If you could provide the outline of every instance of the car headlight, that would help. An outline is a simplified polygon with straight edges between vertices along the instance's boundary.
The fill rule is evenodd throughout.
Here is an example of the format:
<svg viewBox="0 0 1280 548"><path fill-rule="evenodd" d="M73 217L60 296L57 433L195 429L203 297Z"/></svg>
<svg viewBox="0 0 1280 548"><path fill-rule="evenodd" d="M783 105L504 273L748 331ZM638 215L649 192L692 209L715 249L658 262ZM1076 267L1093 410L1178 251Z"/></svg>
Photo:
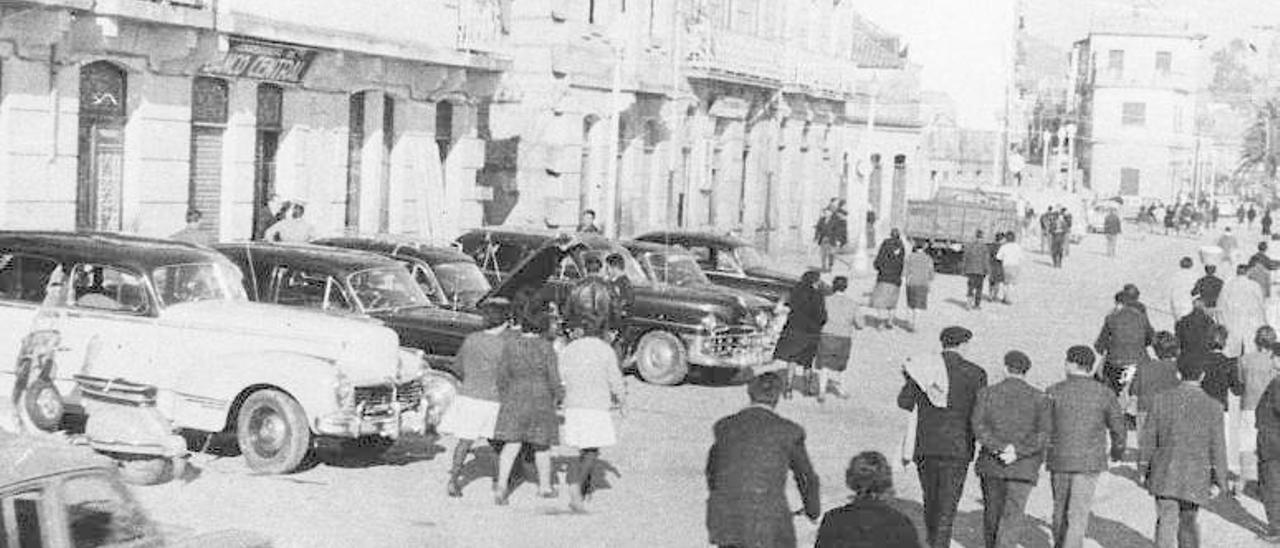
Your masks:
<svg viewBox="0 0 1280 548"><path fill-rule="evenodd" d="M714 332L720 325L720 321L714 314L710 314L704 317L703 317L700 323L702 329L708 332Z"/></svg>
<svg viewBox="0 0 1280 548"><path fill-rule="evenodd" d="M767 328L770 324L772 318L769 312L765 310L760 310L756 312L754 319L757 326L761 328Z"/></svg>
<svg viewBox="0 0 1280 548"><path fill-rule="evenodd" d="M403 382L409 380L420 378L428 367L425 361L425 354L421 349L405 348L400 348L399 359L397 371L397 382Z"/></svg>
<svg viewBox="0 0 1280 548"><path fill-rule="evenodd" d="M339 409L347 410L355 408L355 388L345 374L339 371L336 375L334 383L335 400Z"/></svg>

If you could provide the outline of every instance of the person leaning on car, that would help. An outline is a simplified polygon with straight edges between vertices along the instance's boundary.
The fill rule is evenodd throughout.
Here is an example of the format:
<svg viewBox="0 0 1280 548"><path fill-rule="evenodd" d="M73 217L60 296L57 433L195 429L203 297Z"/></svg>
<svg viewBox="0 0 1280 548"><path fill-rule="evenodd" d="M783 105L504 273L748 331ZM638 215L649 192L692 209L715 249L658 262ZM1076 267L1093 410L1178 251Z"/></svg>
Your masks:
<svg viewBox="0 0 1280 548"><path fill-rule="evenodd" d="M602 272L603 265L599 257L590 254L584 260L586 275L572 287L566 307L567 324L570 329L578 328L590 332L609 332L614 315L613 310L613 288Z"/></svg>

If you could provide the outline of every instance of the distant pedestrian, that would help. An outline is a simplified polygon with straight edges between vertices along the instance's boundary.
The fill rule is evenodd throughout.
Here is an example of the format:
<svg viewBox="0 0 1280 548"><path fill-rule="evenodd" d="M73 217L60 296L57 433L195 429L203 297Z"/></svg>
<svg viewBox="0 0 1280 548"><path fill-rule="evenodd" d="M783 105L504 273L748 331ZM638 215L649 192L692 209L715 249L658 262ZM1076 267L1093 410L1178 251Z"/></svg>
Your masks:
<svg viewBox="0 0 1280 548"><path fill-rule="evenodd" d="M1050 240L1050 250L1053 266L1060 269L1067 251L1067 247L1070 229L1070 221L1064 208L1060 213L1056 213L1050 220L1049 228Z"/></svg>
<svg viewBox="0 0 1280 548"><path fill-rule="evenodd" d="M917 413L916 434L912 454L919 471L928 543L931 548L946 548L950 546L954 519L970 464L974 456L975 436L971 420L978 393L987 383L987 375L982 368L966 359L960 352L972 337L972 331L953 325L942 330L940 337L943 350L940 365L936 360L915 364L918 368L931 370L927 376L910 369L906 370L906 381L897 398L899 408ZM945 388L939 391L934 383L922 388L921 377L938 377Z"/></svg>
<svg viewBox="0 0 1280 548"><path fill-rule="evenodd" d="M905 261L904 280L906 291L906 302L910 315L910 330L914 331L919 329L919 311L927 310L930 288L936 274L934 261L925 250L925 242L918 241L913 244L913 251L907 257Z"/></svg>
<svg viewBox="0 0 1280 548"><path fill-rule="evenodd" d="M836 200L832 199L827 206L823 208L814 226L814 243L819 247L820 270L824 271L828 271L833 260L833 250L828 235L829 226L835 213L835 204Z"/></svg>
<svg viewBox="0 0 1280 548"><path fill-rule="evenodd" d="M1231 227L1224 227L1222 235L1217 240L1217 245L1222 251L1222 260L1230 265L1240 264L1242 256L1238 255L1239 251L1239 243L1237 238L1232 232Z"/></svg>
<svg viewBox="0 0 1280 548"><path fill-rule="evenodd" d="M825 298L825 307L827 314L827 321L823 324L817 353L815 367L818 377L816 398L820 403L824 401L825 394L831 394L846 400L850 395L843 389L840 377L847 368L851 353L852 343L851 335L857 311L857 303L846 292L848 288L848 277L838 276L833 279L830 295Z"/></svg>
<svg viewBox="0 0 1280 548"><path fill-rule="evenodd" d="M1118 238L1121 232L1121 219L1115 209L1110 209L1107 214L1104 220L1103 232L1106 237L1107 245L1107 253L1109 257L1115 257Z"/></svg>
<svg viewBox="0 0 1280 548"><path fill-rule="evenodd" d="M1061 213L1059 217L1062 224L1064 238L1062 242L1063 252L1064 257L1070 257L1071 241L1071 235L1074 225L1074 221L1072 213L1063 206L1059 206Z"/></svg>
<svg viewBox="0 0 1280 548"><path fill-rule="evenodd" d="M1271 544L1280 544L1280 376L1270 382L1261 397L1256 408L1256 423L1257 427L1256 444L1259 473L1259 486L1268 524L1267 531L1261 535L1262 539Z"/></svg>
<svg viewBox="0 0 1280 548"><path fill-rule="evenodd" d="M834 265L836 252L847 244L848 238L848 228L847 213L843 208L843 200L832 199L815 227L815 238L820 250L821 265L822 271L830 271Z"/></svg>
<svg viewBox="0 0 1280 548"><path fill-rule="evenodd" d="M1141 432L1155 395L1178 385L1177 360L1179 353L1178 343L1173 334L1167 331L1161 331L1155 334L1153 347L1157 358L1139 365L1135 373L1131 388L1131 394L1136 400L1136 430Z"/></svg>
<svg viewBox="0 0 1280 548"><path fill-rule="evenodd" d="M988 246L989 258L989 271L987 280L988 290L988 298L991 302L995 302L999 300L1004 280L1003 264L998 257L998 252L1005 240L1005 234L1002 232L997 232L994 237L994 241Z"/></svg>
<svg viewBox="0 0 1280 548"><path fill-rule="evenodd" d="M1068 349L1065 366L1067 378L1047 389L1052 404L1054 425L1047 465L1050 472L1054 505L1052 524L1054 546L1058 548L1081 548L1087 531L1093 497L1100 474L1108 469L1108 453L1112 461L1121 459L1125 448L1126 426L1120 406L1113 392L1093 379L1096 359L1094 352L1086 346L1074 346ZM1108 434L1110 438L1110 448L1108 452Z"/></svg>
<svg viewBox="0 0 1280 548"><path fill-rule="evenodd" d="M997 253L997 258L1002 265L1004 280L1001 298L1005 304L1011 304L1015 298L1022 272L1023 250L1019 243L1016 235L1012 232L1006 232L1005 240Z"/></svg>
<svg viewBox="0 0 1280 548"><path fill-rule="evenodd" d="M1246 213L1246 220L1249 228L1251 229L1253 223L1257 217L1257 210L1251 203Z"/></svg>
<svg viewBox="0 0 1280 548"><path fill-rule="evenodd" d="M1239 361L1239 367L1243 391L1241 395L1239 431L1241 470L1241 478L1244 483L1256 482L1258 478L1256 437L1252 434L1256 431L1256 410L1264 392L1271 382L1277 375L1276 367L1277 363L1274 355L1277 339L1276 331L1271 326L1261 326L1255 333L1253 350L1244 354Z"/></svg>
<svg viewBox="0 0 1280 548"><path fill-rule="evenodd" d="M1158 516L1155 537L1158 548L1196 548L1200 545L1197 518L1199 507L1218 495L1215 487L1224 491L1231 491L1226 459L1226 443L1217 403L1201 390L1200 383L1205 373L1195 361L1179 362L1180 385L1155 396L1151 405L1151 410L1140 436L1138 470L1149 493L1155 498Z"/></svg>
<svg viewBox="0 0 1280 548"><path fill-rule="evenodd" d="M277 222L267 229L264 235L264 240L272 242L288 242L303 243L308 242L316 238L315 227L303 218L305 214L305 207L302 203L294 202L291 206L289 217Z"/></svg>
<svg viewBox="0 0 1280 548"><path fill-rule="evenodd" d="M580 215L579 223L576 228L576 232L581 233L601 233L601 229L596 223L596 212L592 209L584 209Z"/></svg>
<svg viewBox="0 0 1280 548"><path fill-rule="evenodd" d="M807 380L817 353L823 326L828 321L824 297L818 287L820 280L820 273L814 269L804 273L797 285L792 288L788 299L789 313L773 353L773 360L785 363L787 369L785 395L789 399L796 381L798 367Z"/></svg>
<svg viewBox="0 0 1280 548"><path fill-rule="evenodd" d="M454 366L462 376L453 402L445 411L437 428L440 433L453 435L456 439L446 491L450 497L462 497L464 466L475 442L482 439L487 440L494 446L496 454L501 452L501 443L494 437L500 405L496 378L505 343L513 334L508 331L508 314L495 306L486 306L482 308L486 329L469 334L464 340L455 357ZM495 480L499 471L494 470Z"/></svg>
<svg viewBox="0 0 1280 548"><path fill-rule="evenodd" d="M845 485L854 492L853 501L846 505L829 511L823 516L814 548L919 548L919 541L916 528L907 516L885 503L893 495L892 470L883 454L873 451L859 453L851 460L845 474Z"/></svg>
<svg viewBox="0 0 1280 548"><path fill-rule="evenodd" d="M964 245L962 255L962 271L967 279L967 300L970 309L980 309L983 296L984 281L990 270L990 259L988 246L984 241L984 232L980 229L975 231L974 239Z"/></svg>
<svg viewBox="0 0 1280 548"><path fill-rule="evenodd" d="M805 431L801 426L778 415L775 409L783 389L783 380L773 371L753 378L746 388L752 404L746 409L717 421L713 427L714 441L708 455L705 470L708 492L706 521L710 544L722 547L789 548L796 546L792 512L784 489L789 470L794 476L806 517L816 521L821 514L818 477L812 466L805 445Z"/></svg>
<svg viewBox="0 0 1280 548"><path fill-rule="evenodd" d="M1193 308L1193 293L1197 279L1194 269L1194 262L1191 257L1185 256L1179 260L1179 268L1166 279L1167 297L1172 317L1175 323L1184 316L1192 312Z"/></svg>
<svg viewBox="0 0 1280 548"><path fill-rule="evenodd" d="M1193 288L1192 295L1202 301L1208 313L1216 320L1218 319L1217 309L1218 305L1218 299L1224 284L1223 280L1216 275L1217 266L1209 263L1204 266L1204 276L1197 280L1196 284Z"/></svg>
<svg viewBox="0 0 1280 548"><path fill-rule="evenodd" d="M1244 225L1245 221L1246 211L1245 205L1243 203L1238 206L1236 211L1237 225Z"/></svg>
<svg viewBox="0 0 1280 548"><path fill-rule="evenodd" d="M1220 324L1228 330L1228 336L1222 352L1229 357L1238 357L1243 353L1248 342L1258 327L1265 325L1265 301L1261 287L1248 277L1248 266L1240 264L1237 268L1237 275L1225 282L1218 300L1218 306L1221 318Z"/></svg>
<svg viewBox="0 0 1280 548"><path fill-rule="evenodd" d="M1127 386L1127 379L1131 379L1136 367L1150 359L1147 349L1153 341L1154 331L1144 311L1139 307L1133 294L1122 291L1115 294L1114 299L1115 306L1105 319L1094 345L1094 350L1104 357L1102 372L1102 377L1116 394L1121 394Z"/></svg>
<svg viewBox="0 0 1280 548"><path fill-rule="evenodd" d="M1056 214L1052 206L1048 206L1046 210L1040 217L1038 223L1039 227L1040 245L1040 253L1044 254L1049 253L1049 246L1051 235L1051 229L1053 218Z"/></svg>
<svg viewBox="0 0 1280 548"><path fill-rule="evenodd" d="M901 289L906 252L897 228L891 230L890 235L881 244L873 264L877 272L877 278L871 294L870 307L878 311L880 318L879 325L880 329L893 329L894 314Z"/></svg>
<svg viewBox="0 0 1280 548"><path fill-rule="evenodd" d="M1052 428L1050 401L1043 392L1027 383L1025 376L1031 365L1030 359L1019 350L1006 353L1004 360L1007 375L1004 380L979 391L971 421L972 427L981 446L975 465L975 471L980 479L983 493L985 544L987 548L1015 548L1018 544L1023 525L1026 502L1039 477Z"/></svg>
<svg viewBox="0 0 1280 548"><path fill-rule="evenodd" d="M1264 212L1260 222L1261 226L1261 233L1264 238L1270 238L1272 231L1272 223L1273 221L1270 208L1267 208Z"/></svg>
<svg viewBox="0 0 1280 548"><path fill-rule="evenodd" d="M169 236L170 239L183 242L207 246L213 244L213 238L201 228L202 212L196 209L191 209L187 211L185 218L186 224L183 229Z"/></svg>
<svg viewBox="0 0 1280 548"><path fill-rule="evenodd" d="M616 401L619 406L624 405L625 387L615 351L602 337L606 333L588 331L565 346L558 353L558 368L564 387L564 419L562 445L579 449L579 458L570 468L567 480L570 497L570 509L577 513L585 512L585 498L592 493L600 448L616 445L617 439L611 409Z"/></svg>
<svg viewBox="0 0 1280 548"><path fill-rule="evenodd" d="M505 443L499 456L499 476L495 488L495 504L506 505L511 491L508 481L517 458L526 445L534 453L537 469L539 497L552 498L557 496L551 484L551 468L549 448L559 441L559 422L556 412L557 404L563 400L563 388L557 365L557 357L552 345L544 336L551 324L547 312L527 306L519 322L522 333L509 339L504 346L499 363L496 380L500 405L495 430L495 438Z"/></svg>

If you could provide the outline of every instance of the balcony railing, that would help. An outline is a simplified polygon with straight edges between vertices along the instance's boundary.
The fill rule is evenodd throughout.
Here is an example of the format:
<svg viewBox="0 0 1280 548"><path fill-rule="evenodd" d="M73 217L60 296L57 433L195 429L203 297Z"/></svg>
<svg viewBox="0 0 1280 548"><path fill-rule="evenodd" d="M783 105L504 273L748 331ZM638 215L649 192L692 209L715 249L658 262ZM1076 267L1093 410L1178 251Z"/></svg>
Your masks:
<svg viewBox="0 0 1280 548"><path fill-rule="evenodd" d="M503 41L503 19L504 15L498 0L460 0L458 7L458 48L464 50L491 53L499 51Z"/></svg>
<svg viewBox="0 0 1280 548"><path fill-rule="evenodd" d="M788 76L785 64L779 61L781 44L757 37L719 29L708 29L690 34L686 54L686 63L689 69L706 72L781 83Z"/></svg>

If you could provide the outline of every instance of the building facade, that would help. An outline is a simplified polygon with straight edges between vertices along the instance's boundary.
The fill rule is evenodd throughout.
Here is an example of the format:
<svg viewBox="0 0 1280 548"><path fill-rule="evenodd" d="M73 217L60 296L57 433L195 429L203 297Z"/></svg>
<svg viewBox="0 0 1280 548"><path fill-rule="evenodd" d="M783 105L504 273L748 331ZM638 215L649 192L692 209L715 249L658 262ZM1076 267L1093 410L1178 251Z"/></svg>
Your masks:
<svg viewBox="0 0 1280 548"><path fill-rule="evenodd" d="M1131 197L1169 202L1187 198L1192 187L1195 157L1198 81L1201 37L1186 30L1186 26L1158 21L1140 11L1129 16L1112 19L1075 45L1077 113L1080 121L1076 151L1083 171L1082 184L1098 195Z"/></svg>
<svg viewBox="0 0 1280 548"><path fill-rule="evenodd" d="M485 149L479 138L485 110L511 60L499 54L507 29L506 4L498 0L424 1L385 6L361 1L147 0L32 0L0 2L0 227L28 229L86 229L165 235L183 227L184 212L193 207L205 214L202 228L220 240L248 238L273 220L266 206L272 196L306 204L308 218L322 233L388 231L434 235L448 233L470 215L478 218L484 196L475 183Z"/></svg>

